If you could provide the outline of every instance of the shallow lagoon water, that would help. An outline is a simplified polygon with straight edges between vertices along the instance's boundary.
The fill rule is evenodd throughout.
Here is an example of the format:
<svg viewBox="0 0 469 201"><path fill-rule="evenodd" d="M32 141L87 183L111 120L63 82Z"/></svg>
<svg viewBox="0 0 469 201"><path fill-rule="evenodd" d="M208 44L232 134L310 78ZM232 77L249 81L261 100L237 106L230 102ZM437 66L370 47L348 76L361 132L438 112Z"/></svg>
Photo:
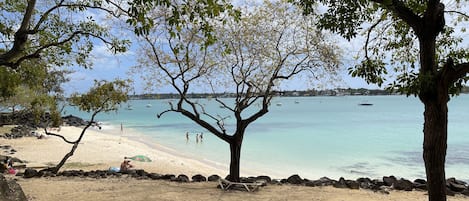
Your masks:
<svg viewBox="0 0 469 201"><path fill-rule="evenodd" d="M347 178L369 177L378 178L388 174L410 179L425 178L422 156L423 131L423 105L416 97L396 96L339 96L337 97L280 97L274 99L268 113L249 126L246 132L242 149L241 162L241 170L253 170L257 173L271 175L275 177L287 177L295 173L312 180L325 176L336 178L343 176ZM228 168L229 161L229 146L206 130L177 113L167 113L160 118L155 116L169 107L168 100L132 100L128 103L134 108L128 111L124 107L116 113L100 114L98 120L117 127L122 123L125 129L132 129L153 139L158 143L187 156L211 162ZM469 106L469 95L462 95L451 100L449 106L447 177L456 177L463 180L469 180ZM199 103L214 114L229 116L215 100L199 99ZM85 118L89 116L69 108L66 114L73 114ZM203 142L196 143L195 137L197 133L205 133ZM226 126L229 130L234 128L233 120L228 117ZM190 140L186 143L185 132L190 132ZM364 102L374 104L371 106L359 106ZM225 99L228 103L233 100Z"/></svg>

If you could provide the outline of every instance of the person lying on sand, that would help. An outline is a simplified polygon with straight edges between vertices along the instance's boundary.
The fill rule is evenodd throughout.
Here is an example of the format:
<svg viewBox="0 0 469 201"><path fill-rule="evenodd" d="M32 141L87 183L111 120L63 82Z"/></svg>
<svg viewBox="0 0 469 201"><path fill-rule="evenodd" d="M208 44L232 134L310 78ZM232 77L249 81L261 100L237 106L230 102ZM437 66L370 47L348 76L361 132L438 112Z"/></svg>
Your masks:
<svg viewBox="0 0 469 201"><path fill-rule="evenodd" d="M121 164L120 168L120 172L125 172L129 170L129 169L134 167L132 166L134 165L130 164L130 160L124 159L124 160Z"/></svg>

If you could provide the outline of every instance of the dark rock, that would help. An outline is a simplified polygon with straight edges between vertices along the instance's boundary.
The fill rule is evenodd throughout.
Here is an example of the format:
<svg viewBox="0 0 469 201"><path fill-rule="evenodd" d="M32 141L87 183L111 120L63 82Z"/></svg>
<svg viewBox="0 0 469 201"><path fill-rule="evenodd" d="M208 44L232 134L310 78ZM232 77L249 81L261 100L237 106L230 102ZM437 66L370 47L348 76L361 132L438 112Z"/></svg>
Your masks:
<svg viewBox="0 0 469 201"><path fill-rule="evenodd" d="M333 187L338 188L347 188L347 185L345 180L342 176L337 182L333 184Z"/></svg>
<svg viewBox="0 0 469 201"><path fill-rule="evenodd" d="M21 187L15 180L7 180L4 176L0 174L0 200L5 201L26 201L28 200Z"/></svg>
<svg viewBox="0 0 469 201"><path fill-rule="evenodd" d="M295 174L295 175L290 176L287 180L288 183L293 184L302 184L303 182L303 180L299 175Z"/></svg>
<svg viewBox="0 0 469 201"><path fill-rule="evenodd" d="M137 175L142 176L146 176L149 174L147 172L141 169L137 169L139 170L136 170Z"/></svg>
<svg viewBox="0 0 469 201"><path fill-rule="evenodd" d="M69 177L73 176L71 171L62 171L60 175L65 177Z"/></svg>
<svg viewBox="0 0 469 201"><path fill-rule="evenodd" d="M348 188L353 189L358 189L360 188L360 184L356 181L350 180L346 180L345 182Z"/></svg>
<svg viewBox="0 0 469 201"><path fill-rule="evenodd" d="M390 177L384 176L383 179L384 185L387 186L391 186L398 180L393 176L388 176Z"/></svg>
<svg viewBox="0 0 469 201"><path fill-rule="evenodd" d="M208 181L214 182L212 181L217 181L221 178L217 175L212 175L208 177Z"/></svg>
<svg viewBox="0 0 469 201"><path fill-rule="evenodd" d="M168 174L161 176L160 180L161 179L166 180L171 180L176 178L176 176L172 174Z"/></svg>
<svg viewBox="0 0 469 201"><path fill-rule="evenodd" d="M156 173L151 173L147 175L149 176L148 177L154 180L156 180L161 178L161 175Z"/></svg>
<svg viewBox="0 0 469 201"><path fill-rule="evenodd" d="M424 184L426 185L427 184L426 180L422 179L417 179L413 181L415 182L413 183Z"/></svg>
<svg viewBox="0 0 469 201"><path fill-rule="evenodd" d="M457 194L455 192L448 188L446 190L446 195L450 196L454 196Z"/></svg>
<svg viewBox="0 0 469 201"><path fill-rule="evenodd" d="M192 181L195 182L203 182L207 181L207 178L206 177L199 174L192 176Z"/></svg>
<svg viewBox="0 0 469 201"><path fill-rule="evenodd" d="M304 185L306 186L313 187L318 186L320 185L316 185L318 184L316 179L316 181L310 181L312 180L305 182Z"/></svg>
<svg viewBox="0 0 469 201"><path fill-rule="evenodd" d="M257 180L260 181L258 180L263 180L268 183L271 183L272 179L268 176L259 176L255 179Z"/></svg>
<svg viewBox="0 0 469 201"><path fill-rule="evenodd" d="M455 192L461 192L465 190L466 188L465 182L457 180L454 178L450 178L448 179L447 179L446 183L448 188Z"/></svg>
<svg viewBox="0 0 469 201"><path fill-rule="evenodd" d="M38 172L37 171L37 170L29 168L26 168L24 174L24 176L22 177L27 178L32 178L36 176Z"/></svg>
<svg viewBox="0 0 469 201"><path fill-rule="evenodd" d="M372 180L368 178L361 178L357 179L357 181L359 185L360 188L367 189L371 189L373 186Z"/></svg>
<svg viewBox="0 0 469 201"><path fill-rule="evenodd" d="M465 190L460 193L464 195L466 196L469 196L469 189L465 189Z"/></svg>
<svg viewBox="0 0 469 201"><path fill-rule="evenodd" d="M281 184L285 184L288 183L287 179L281 179L280 182Z"/></svg>
<svg viewBox="0 0 469 201"><path fill-rule="evenodd" d="M415 183L414 181L413 185L414 189L423 190L423 191L427 191L427 185L425 184Z"/></svg>
<svg viewBox="0 0 469 201"><path fill-rule="evenodd" d="M190 182L189 177L183 174L182 174L178 176L177 179L178 182Z"/></svg>
<svg viewBox="0 0 469 201"><path fill-rule="evenodd" d="M322 184L319 186L329 186L334 184L335 182L336 184L336 181L331 179L327 177L322 177L318 180L316 181L318 181Z"/></svg>
<svg viewBox="0 0 469 201"><path fill-rule="evenodd" d="M411 191L413 190L413 186L414 186L412 182L408 180L404 179L400 178L402 179L396 181L395 183L394 181L394 189L399 190Z"/></svg>

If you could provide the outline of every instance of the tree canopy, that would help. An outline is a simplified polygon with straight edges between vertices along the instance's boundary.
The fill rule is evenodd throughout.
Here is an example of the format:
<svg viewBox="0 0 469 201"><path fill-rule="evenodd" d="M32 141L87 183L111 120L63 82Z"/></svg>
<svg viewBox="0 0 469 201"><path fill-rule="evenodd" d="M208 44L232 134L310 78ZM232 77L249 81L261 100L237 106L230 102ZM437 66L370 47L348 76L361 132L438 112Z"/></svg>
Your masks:
<svg viewBox="0 0 469 201"><path fill-rule="evenodd" d="M334 73L338 66L339 54L338 48L328 41L328 37L313 27L313 17L302 16L298 9L290 4L279 2L272 3L267 1L258 7L245 10L239 18L229 18L227 14L219 14L225 18L207 19L213 29L211 35L207 37L205 26L188 17L184 17L179 24L172 24L167 19L173 15L165 8L155 10L147 17L152 17L155 24L147 33L140 35L142 42L142 48L139 60L141 64L138 68L142 73L151 86L171 85L176 90L180 97L175 103L170 103L169 109L160 113L159 117L168 112L177 112L190 119L229 144L231 152L230 180L239 181L240 157L241 147L246 128L253 122L267 113L272 99L281 82L307 72L312 72L311 77ZM197 101L189 98L188 94L200 89L213 92L215 99L220 105L220 112L210 112L205 110L204 106ZM234 102L215 96L220 90L236 94ZM230 129L226 127L227 122L237 125ZM212 36L217 40L209 40Z"/></svg>
<svg viewBox="0 0 469 201"><path fill-rule="evenodd" d="M445 163L447 147L448 103L451 95L458 94L467 78L469 70L469 60L468 47L464 45L465 41L461 34L465 29L457 26L462 23L467 25L469 18L467 14L467 1L453 1L446 4L438 0L414 0L410 1L392 0L362 0L354 1L322 0L318 1L302 0L290 0L303 6L305 14L309 13L311 6L318 2L325 4L327 11L320 15L319 26L340 34L349 40L356 36L359 31L363 28L365 37L363 50L364 54L360 57L361 63L349 70L353 76L363 77L369 83L383 84L389 68L393 73L395 80L388 88L397 90L408 95L417 95L425 106L424 117L424 125L423 156L427 178L429 201L446 201L446 193Z"/></svg>

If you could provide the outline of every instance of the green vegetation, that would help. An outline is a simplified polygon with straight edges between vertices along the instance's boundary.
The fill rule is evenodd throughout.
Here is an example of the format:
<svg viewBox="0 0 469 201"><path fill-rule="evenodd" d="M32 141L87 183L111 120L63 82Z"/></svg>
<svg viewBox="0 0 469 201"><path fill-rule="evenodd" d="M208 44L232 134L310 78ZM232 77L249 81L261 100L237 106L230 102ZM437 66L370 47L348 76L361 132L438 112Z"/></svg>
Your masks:
<svg viewBox="0 0 469 201"><path fill-rule="evenodd" d="M395 80L388 88L410 95L418 96L425 106L424 119L424 127L423 158L425 163L430 201L446 201L445 161L447 146L447 134L448 110L447 103L450 99L450 95L458 95L468 77L465 77L469 71L469 54L467 46L461 45L464 41L461 35L456 33L466 32L464 28L458 30L458 24L469 21L466 1L452 1L450 5L445 5L439 0L412 1L390 0L322 0L318 1L306 0L290 0L302 6L305 14L312 14L315 3L320 2L327 6L327 12L318 16L320 19L318 25L322 28L339 34L349 40L353 39L361 29L365 31L365 39L363 47L364 55L360 55L362 60L361 64L349 69L352 76L362 77L369 83L383 84L389 71L393 71L391 75L396 76ZM446 19L454 19L454 21L446 21Z"/></svg>
<svg viewBox="0 0 469 201"><path fill-rule="evenodd" d="M272 3L266 1L262 5L246 9L241 16L229 18L229 12L220 14L223 18L204 19L214 31L207 37L206 26L198 22L202 19L197 18L193 19L190 15L181 17L181 23L171 24L171 15L167 16L165 8L153 8L153 13L149 13L153 20L161 22L139 36L145 43L142 48L139 60L141 64L138 69L153 86L170 85L177 93L178 98L174 102L170 102L169 108L158 115L160 117L168 112L177 112L208 130L213 134L230 145L230 180L239 181L241 149L245 132L249 125L267 113L270 103L282 81L296 77L303 77L308 78L310 71L317 77L327 77L334 74L338 66L339 54L338 48L328 40L328 36L321 33L313 27L314 17L302 17L300 10L290 4L282 2ZM190 99L192 91L200 87L210 89L209 93L221 106L221 110L229 111L236 120L235 129L226 129L225 124L226 117L209 113L195 100ZM216 95L225 90L232 91L235 103L226 102ZM198 12L186 8L188 13ZM183 5L174 5L176 10Z"/></svg>
<svg viewBox="0 0 469 201"><path fill-rule="evenodd" d="M63 136L58 134L52 133L45 129L46 134L49 135L59 137L65 142L73 145L72 148L55 167L47 169L56 174L65 163L74 153L82 139L86 131L95 121L96 115L102 112L109 112L117 110L120 104L127 101L127 96L129 89L128 81L116 80L117 81L109 82L105 81L95 82L95 87L91 89L88 93L84 94L75 94L70 98L70 102L78 107L81 111L85 111L91 113L91 119L89 120L87 125L83 128L81 133L77 139L73 141L68 140Z"/></svg>

